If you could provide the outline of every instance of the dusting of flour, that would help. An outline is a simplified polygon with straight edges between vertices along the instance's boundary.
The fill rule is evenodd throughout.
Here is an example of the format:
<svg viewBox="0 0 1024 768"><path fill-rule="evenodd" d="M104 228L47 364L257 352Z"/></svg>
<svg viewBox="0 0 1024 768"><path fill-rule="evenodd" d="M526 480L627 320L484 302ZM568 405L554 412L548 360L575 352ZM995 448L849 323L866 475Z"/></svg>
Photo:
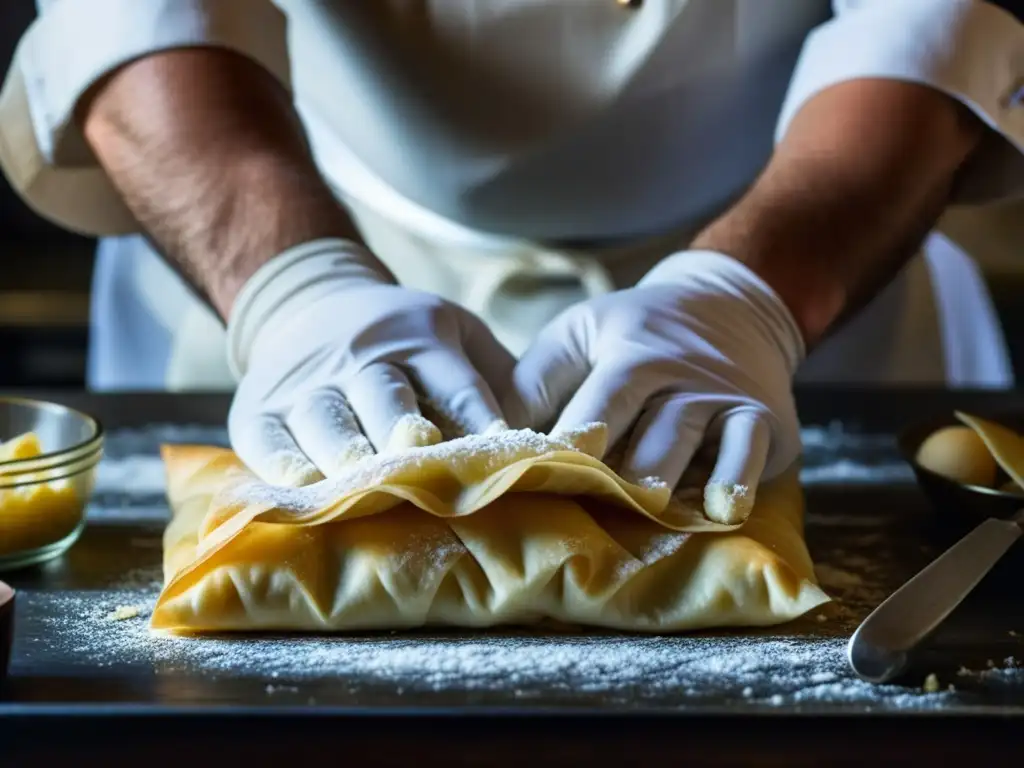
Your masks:
<svg viewBox="0 0 1024 768"><path fill-rule="evenodd" d="M42 609L41 601L54 601L43 610L29 610L26 620L39 625L32 629L34 661L55 660L116 675L119 671L151 669L153 673L218 679L257 677L279 688L302 691L304 686L326 681L350 690L484 693L515 701L557 698L563 702L642 705L681 706L725 698L743 706L798 706L804 703L861 705L879 709L940 707L952 700L949 692L925 694L918 689L864 684L851 677L844 658L845 638L762 635L702 636L631 636L595 633L582 636L528 631L465 633L394 633L338 637L221 637L194 639L152 636L146 624L156 596L154 585L141 588L31 596L36 609ZM127 603L140 608L138 618L109 622L110 612Z"/></svg>
<svg viewBox="0 0 1024 768"><path fill-rule="evenodd" d="M136 569L107 584L50 592L23 589L19 601L18 634L11 672L16 675L45 667L83 675L168 674L185 679L257 678L267 697L297 696L303 700L318 685L349 692L360 701L374 692L455 692L500 703L529 700L678 707L727 701L738 707L855 707L862 710L937 709L956 705L971 685L1023 685L1024 668L998 660L984 669L949 674L937 692L925 694L922 687L872 686L852 678L845 659L845 643L855 622L886 596L889 567L882 556L867 558L861 553L885 551L885 540L876 527L849 527L848 551L830 551L828 562L818 564L817 577L836 603L802 621L762 633L652 637L599 633L575 635L542 631L385 633L339 637L222 637L186 639L150 635L147 624L162 582L158 566ZM97 525L158 521L166 517L163 468L157 452L161 442L226 444L226 433L218 429L166 426L109 434L89 517ZM851 434L834 427L803 429L805 484L884 483L911 478L889 437ZM155 535L126 541L148 563L159 559L159 538ZM110 617L126 605L139 613L114 622Z"/></svg>
<svg viewBox="0 0 1024 768"><path fill-rule="evenodd" d="M526 631L467 633L393 633L338 637L222 637L191 639L151 636L146 622L156 596L155 582L144 587L33 597L33 601L54 600L45 611L25 618L37 623L33 653L36 663L48 657L116 675L120 671L150 669L156 675L200 676L206 679L255 678L268 681L268 693L299 692L316 683L328 682L350 691L489 694L512 702L555 698L570 704L599 700L601 704L683 706L724 699L738 706L855 706L872 710L941 708L957 702L957 692L946 689L926 694L922 688L868 685L853 678L845 662L845 636L815 637L797 635L667 636L629 636L599 633L582 636ZM1024 674L1015 663L977 673L987 679L1020 686ZM124 603L140 607L139 617L110 623L110 612Z"/></svg>
<svg viewBox="0 0 1024 768"><path fill-rule="evenodd" d="M323 508L338 498L354 491L375 487L398 475L408 473L427 465L449 465L457 473L466 473L469 461L486 457L486 465L475 469L474 474L488 475L519 460L543 455L557 451L581 452L588 435L605 428L593 423L573 431L551 436L529 430L509 430L495 434L465 436L428 446L403 448L400 452L371 455L359 460L331 478L299 488L288 488L252 481L240 484L232 490L232 496L240 502L271 503L277 508L301 512L308 512Z"/></svg>

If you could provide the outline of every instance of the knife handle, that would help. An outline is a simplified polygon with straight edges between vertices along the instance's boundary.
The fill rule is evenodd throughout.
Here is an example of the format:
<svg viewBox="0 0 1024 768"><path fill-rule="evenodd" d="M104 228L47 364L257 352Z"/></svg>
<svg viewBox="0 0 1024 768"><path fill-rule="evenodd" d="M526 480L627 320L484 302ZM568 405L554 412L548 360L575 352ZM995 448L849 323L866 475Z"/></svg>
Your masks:
<svg viewBox="0 0 1024 768"><path fill-rule="evenodd" d="M848 647L848 659L855 673L865 681L881 683L893 679L905 669L910 652L934 631L978 584L1021 535L1021 527L1016 521L991 518L982 523L891 595L866 618L851 638Z"/></svg>

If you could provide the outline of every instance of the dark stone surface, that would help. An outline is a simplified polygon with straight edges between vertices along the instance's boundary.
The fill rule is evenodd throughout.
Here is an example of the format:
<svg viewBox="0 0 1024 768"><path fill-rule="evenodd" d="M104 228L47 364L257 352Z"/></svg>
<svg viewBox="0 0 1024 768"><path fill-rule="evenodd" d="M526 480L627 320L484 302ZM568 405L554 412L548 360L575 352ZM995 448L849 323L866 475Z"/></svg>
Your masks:
<svg viewBox="0 0 1024 768"><path fill-rule="evenodd" d="M12 673L0 696L0 762L6 765L101 757L108 764L164 764L155 746L186 737L199 760L222 750L253 764L329 754L376 764L443 761L450 765L552 764L604 757L633 763L642 759L689 759L711 764L774 765L887 763L971 754L971 759L993 759L1018 740L1024 717L1024 669L997 676L957 676L961 666L984 671L989 660L1024 654L1024 643L1008 630L1024 630L1024 603L1019 597L1020 562L1008 561L959 609L918 660L907 680L883 693L859 686L837 668L837 651L861 617L937 554L929 505L914 485L817 483L808 489L808 541L816 563L863 578L861 588L830 590L838 599L824 623L811 616L786 626L745 635L748 648L781 639L822 649L822 669L832 670L837 693L813 684L812 670L760 668L754 676L730 670L676 690L638 675L626 688L568 678L479 686L423 685L421 678L340 678L329 671L286 681L248 665L234 670L156 651L96 659L95 643L59 630L72 624L56 613L84 595L115 588L129 572L154 571L159 562L160 519L129 516L92 525L68 555L47 567L4 576L20 592ZM844 430L890 436L907 423L959 408L987 413L1020 409L1024 398L1013 394L815 390L798 393L805 425L843 424ZM124 395L103 397L66 393L51 397L97 415L110 433L156 424L222 426L229 400L225 396ZM151 454L155 443L140 432L111 441L113 455ZM920 682L928 671L957 686L955 693L919 698ZM423 641L480 642L481 634L422 632ZM871 452L879 462L895 461L894 442L883 438ZM690 655L701 636L665 639ZM544 642L547 635L512 632L517 642ZM270 651L289 639L257 639ZM806 459L811 466L831 460L819 451ZM123 502L156 505L158 498ZM295 639L296 655L310 647Z"/></svg>

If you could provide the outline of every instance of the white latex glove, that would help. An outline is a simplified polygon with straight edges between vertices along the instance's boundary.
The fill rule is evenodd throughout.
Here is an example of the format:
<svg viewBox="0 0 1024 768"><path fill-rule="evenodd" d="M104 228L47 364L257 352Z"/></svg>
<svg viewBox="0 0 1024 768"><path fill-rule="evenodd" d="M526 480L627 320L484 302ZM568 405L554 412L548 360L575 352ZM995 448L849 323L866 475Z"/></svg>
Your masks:
<svg viewBox="0 0 1024 768"><path fill-rule="evenodd" d="M232 447L247 465L267 482L298 486L336 474L353 458L441 441L441 431L419 413L417 396L465 431L480 433L505 426L494 394L493 383L508 380L515 360L473 314L436 296L399 287L368 251L346 240L322 240L296 247L263 266L244 286L234 305L228 327L229 362L240 380L227 422Z"/></svg>
<svg viewBox="0 0 1024 768"><path fill-rule="evenodd" d="M730 524L744 521L752 508L759 479L777 476L798 458L801 438L791 387L792 375L805 354L801 334L789 311L769 286L738 261L714 252L693 251L674 254L659 264L635 287L592 299L567 310L548 325L517 365L505 411L514 426L546 427L557 416L553 432L569 430L594 421L609 425L609 447L631 430L621 472L633 482L653 477L675 487L706 437L720 440L718 456L704 495L706 514L715 521Z"/></svg>

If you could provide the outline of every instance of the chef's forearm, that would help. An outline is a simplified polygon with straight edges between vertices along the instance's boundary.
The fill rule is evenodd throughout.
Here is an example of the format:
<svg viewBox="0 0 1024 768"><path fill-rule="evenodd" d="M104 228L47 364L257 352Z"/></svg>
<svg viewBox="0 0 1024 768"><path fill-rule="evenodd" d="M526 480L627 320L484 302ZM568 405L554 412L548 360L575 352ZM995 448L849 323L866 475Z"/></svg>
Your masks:
<svg viewBox="0 0 1024 768"><path fill-rule="evenodd" d="M355 227L317 171L289 95L269 74L247 59L224 50L190 49L153 55L122 68L84 100L79 114L87 139L136 218L161 251L226 319L237 293L246 279L270 258L293 245L323 237L357 237Z"/></svg>
<svg viewBox="0 0 1024 768"><path fill-rule="evenodd" d="M739 202L698 236L692 247L720 251L742 260L769 283L791 310L810 348L871 298L907 262L942 213L958 171L981 138L984 127L963 106L937 91L919 85L885 80L858 80L832 87L810 100L796 117L763 174Z"/></svg>

